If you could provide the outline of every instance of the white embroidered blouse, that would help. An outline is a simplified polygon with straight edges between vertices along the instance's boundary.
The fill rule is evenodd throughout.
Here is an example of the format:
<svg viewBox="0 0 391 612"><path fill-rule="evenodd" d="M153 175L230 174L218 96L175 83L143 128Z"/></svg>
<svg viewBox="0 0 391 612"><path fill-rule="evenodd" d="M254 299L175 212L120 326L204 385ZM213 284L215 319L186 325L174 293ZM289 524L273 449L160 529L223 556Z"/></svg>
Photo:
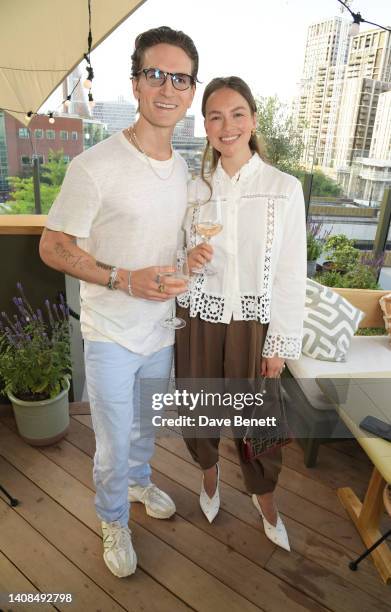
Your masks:
<svg viewBox="0 0 391 612"><path fill-rule="evenodd" d="M191 317L200 316L204 321L228 323L232 320L256 320L262 323L269 323L263 351L263 357L279 356L283 358L298 359L301 352L306 276L306 237L304 200L300 182L295 178L263 162L255 153L234 177L230 178L219 163L211 181L213 189L211 200L220 199L223 230L210 241L214 250L212 263L218 274L210 276L204 274L193 276L188 292L177 298L180 306L189 307ZM203 202L209 200L209 188L198 178L189 182L188 198L190 203L184 222L188 249L203 241L195 231L196 200Z"/></svg>

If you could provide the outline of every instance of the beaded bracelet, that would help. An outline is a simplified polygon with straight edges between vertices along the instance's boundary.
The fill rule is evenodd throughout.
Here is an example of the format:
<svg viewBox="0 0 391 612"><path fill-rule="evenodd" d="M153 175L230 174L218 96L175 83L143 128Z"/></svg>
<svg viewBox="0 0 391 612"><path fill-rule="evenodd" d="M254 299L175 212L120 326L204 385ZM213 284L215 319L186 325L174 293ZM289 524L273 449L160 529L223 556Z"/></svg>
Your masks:
<svg viewBox="0 0 391 612"><path fill-rule="evenodd" d="M114 265L111 269L109 280L107 284L108 289L110 290L114 290L117 288L115 283L116 283L118 272L118 268L115 266Z"/></svg>

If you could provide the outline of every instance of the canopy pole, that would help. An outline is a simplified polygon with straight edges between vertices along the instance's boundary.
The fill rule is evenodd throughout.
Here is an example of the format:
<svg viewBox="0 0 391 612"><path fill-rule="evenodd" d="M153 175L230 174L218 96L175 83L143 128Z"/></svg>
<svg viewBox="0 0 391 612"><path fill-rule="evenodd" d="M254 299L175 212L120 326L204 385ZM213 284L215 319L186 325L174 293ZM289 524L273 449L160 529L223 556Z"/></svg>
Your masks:
<svg viewBox="0 0 391 612"><path fill-rule="evenodd" d="M35 209L35 214L42 214L41 204L40 183L40 167L39 156L35 154L32 155L33 173L34 199Z"/></svg>

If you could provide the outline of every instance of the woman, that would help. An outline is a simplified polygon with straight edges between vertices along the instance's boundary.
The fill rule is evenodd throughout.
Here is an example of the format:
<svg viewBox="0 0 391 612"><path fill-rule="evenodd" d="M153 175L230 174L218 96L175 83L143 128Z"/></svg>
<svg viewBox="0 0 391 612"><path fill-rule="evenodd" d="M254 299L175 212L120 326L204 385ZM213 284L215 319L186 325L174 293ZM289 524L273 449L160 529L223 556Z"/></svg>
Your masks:
<svg viewBox="0 0 391 612"><path fill-rule="evenodd" d="M199 274L187 293L179 298L178 315L186 320L187 326L176 333L176 378L230 378L253 379L257 377L278 378L283 370L285 358L296 359L300 356L305 293L306 263L306 245L304 204L301 186L297 179L265 163L256 136L256 103L248 86L239 77L214 78L205 89L202 106L207 139L207 149L204 155L201 177L190 184L189 199L193 202L221 201L222 231L212 239L213 247L205 243L196 246L195 222L188 219L185 223L191 249L189 260L191 267L198 268L212 259L216 275ZM265 535L278 545L290 551L287 533L276 508L273 494L281 467L281 449L276 449L273 453L249 462L240 461L246 487L263 520ZM211 523L219 509L219 495L218 438L193 438L186 438L187 449L203 471L200 504L205 515ZM212 150L212 161L209 175L205 176L205 161L210 146ZM241 442L236 440L238 451Z"/></svg>

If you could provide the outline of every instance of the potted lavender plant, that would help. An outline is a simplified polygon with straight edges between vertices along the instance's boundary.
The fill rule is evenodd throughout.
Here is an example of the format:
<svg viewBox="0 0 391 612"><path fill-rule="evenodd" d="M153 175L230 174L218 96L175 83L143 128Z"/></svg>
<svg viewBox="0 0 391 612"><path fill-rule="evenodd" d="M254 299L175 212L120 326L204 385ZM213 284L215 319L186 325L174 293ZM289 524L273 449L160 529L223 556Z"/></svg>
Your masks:
<svg viewBox="0 0 391 612"><path fill-rule="evenodd" d="M33 445L45 445L54 443L65 435L69 426L69 407L68 396L71 367L69 333L68 308L62 297L60 304L51 305L49 299L45 301L45 317L40 309L34 311L24 294L22 286L17 283L19 296L12 299L17 311L12 318L2 311L0 318L0 371L3 384L0 383L0 390L6 393L12 404L19 433L24 440Z"/></svg>
<svg viewBox="0 0 391 612"><path fill-rule="evenodd" d="M324 240L328 236L329 232L322 232L322 224L311 220L308 224L307 229L307 277L312 278L316 272L316 262L322 253Z"/></svg>

